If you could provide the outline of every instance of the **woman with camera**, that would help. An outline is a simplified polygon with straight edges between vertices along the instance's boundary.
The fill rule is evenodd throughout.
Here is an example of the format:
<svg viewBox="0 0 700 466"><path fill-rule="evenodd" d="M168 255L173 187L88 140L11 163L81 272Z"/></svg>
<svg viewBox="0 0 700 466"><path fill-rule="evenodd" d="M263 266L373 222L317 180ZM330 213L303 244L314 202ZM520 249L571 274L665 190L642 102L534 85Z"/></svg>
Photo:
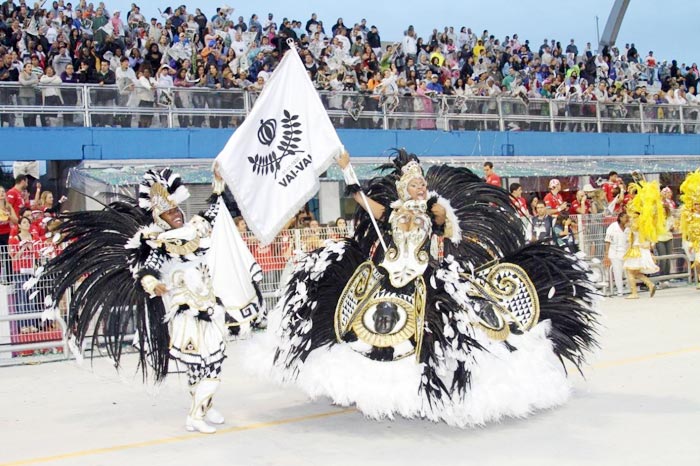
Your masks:
<svg viewBox="0 0 700 466"><path fill-rule="evenodd" d="M556 218L553 228L553 235L556 245L572 253L578 252L578 248L575 237L576 232L576 228L575 224L566 211L562 211Z"/></svg>

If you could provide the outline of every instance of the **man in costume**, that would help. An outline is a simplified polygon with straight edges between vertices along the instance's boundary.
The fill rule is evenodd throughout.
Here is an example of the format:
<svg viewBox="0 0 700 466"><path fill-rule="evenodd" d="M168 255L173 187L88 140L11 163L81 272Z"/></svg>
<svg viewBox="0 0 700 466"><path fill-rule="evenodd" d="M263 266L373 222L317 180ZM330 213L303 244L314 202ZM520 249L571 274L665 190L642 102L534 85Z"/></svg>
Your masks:
<svg viewBox="0 0 700 466"><path fill-rule="evenodd" d="M137 332L133 342L138 351L144 378L150 370L156 381L167 375L170 358L186 369L192 402L185 424L188 431L215 433L215 425L224 423L224 417L212 407L212 399L219 385L226 344L227 324L247 329L260 310L263 301L253 281L260 279L261 273L235 228L221 197L225 185L216 171L211 205L207 211L187 222L179 205L190 196L179 175L166 168L160 171L148 170L139 186L138 200L128 199L110 204L103 211L70 213L61 217L63 221L57 233L67 246L65 251L50 262L43 273L57 278L53 293L46 299L47 315L56 312L55 306L67 289L73 288L68 315L68 327L78 348L87 336L95 343L96 333L93 329L105 328L108 352L118 367L128 323L133 321Z"/></svg>
<svg viewBox="0 0 700 466"><path fill-rule="evenodd" d="M279 304L269 317L268 331L256 349L276 379L297 384L311 396L327 396L340 405L354 405L371 418L418 417L462 427L500 419L505 416L523 417L535 410L563 403L569 392L563 358L581 366L585 352L595 345L594 288L588 279L585 263L552 245L529 244L511 197L504 189L489 185L468 169L434 165L425 175L417 157L400 149L392 163L380 168L390 173L373 179L363 190L353 173L347 152L339 160L348 188L361 207L355 212L355 238L334 242L300 257ZM443 242L443 254L437 254L439 241Z"/></svg>

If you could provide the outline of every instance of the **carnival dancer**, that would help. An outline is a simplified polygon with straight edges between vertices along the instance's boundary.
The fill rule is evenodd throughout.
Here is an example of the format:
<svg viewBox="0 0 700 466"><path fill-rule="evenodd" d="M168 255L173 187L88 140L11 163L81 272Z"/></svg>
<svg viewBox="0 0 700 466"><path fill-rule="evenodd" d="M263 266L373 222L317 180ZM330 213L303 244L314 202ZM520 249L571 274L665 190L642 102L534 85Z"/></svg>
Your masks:
<svg viewBox="0 0 700 466"><path fill-rule="evenodd" d="M651 298L655 295L656 287L647 276L661 270L654 260L651 250L654 244L663 233L665 229L666 220L661 193L658 182L640 181L631 187L637 192L627 205L630 226L629 247L624 256L624 268L626 272L630 289L630 295L625 299L638 299L637 280L641 281L648 287Z"/></svg>
<svg viewBox="0 0 700 466"><path fill-rule="evenodd" d="M595 346L594 288L588 279L586 267L576 257L559 248L538 243L529 245L512 199L504 189L489 185L467 169L433 165L424 176L418 158L401 149L392 163L381 167L390 174L372 180L363 192L354 174L347 152L338 159L350 191L361 206L355 214L355 238L334 242L300 257L285 290L285 294L269 317L268 331L255 349L262 355L267 348L267 364L278 380L297 384L312 396L328 396L339 405L354 405L371 418L425 418L461 427L481 424L507 416L524 417L534 410L564 403L570 390L563 359L582 366L585 352ZM436 254L435 242L440 235L444 238L444 259Z"/></svg>
<svg viewBox="0 0 700 466"><path fill-rule="evenodd" d="M167 376L170 357L186 369L192 402L185 424L188 431L211 433L217 431L213 425L224 423L224 417L212 407L212 399L220 383L220 374L224 358L227 315L233 325L248 326L262 306L262 299L254 283L262 274L237 232L221 197L225 184L216 171L210 209L186 223L180 205L190 195L178 174L167 168L159 171L148 170L139 186L138 200L128 199L112 203L103 210L70 213L60 216L62 222L56 233L67 246L64 252L49 262L39 276L57 277L52 294L46 299L47 315L56 318L57 304L65 292L72 288L67 327L72 337L74 349L80 348L85 339L96 341L95 328L104 328L108 354L119 366L127 325L133 319L137 334L133 343L138 350L144 378L150 373L157 382Z"/></svg>
<svg viewBox="0 0 700 466"><path fill-rule="evenodd" d="M700 169L692 173L689 173L680 187L682 206L680 220L680 228L682 235L683 246L691 262L691 267L695 270L696 278L700 268ZM698 282L697 289L700 289L700 282Z"/></svg>

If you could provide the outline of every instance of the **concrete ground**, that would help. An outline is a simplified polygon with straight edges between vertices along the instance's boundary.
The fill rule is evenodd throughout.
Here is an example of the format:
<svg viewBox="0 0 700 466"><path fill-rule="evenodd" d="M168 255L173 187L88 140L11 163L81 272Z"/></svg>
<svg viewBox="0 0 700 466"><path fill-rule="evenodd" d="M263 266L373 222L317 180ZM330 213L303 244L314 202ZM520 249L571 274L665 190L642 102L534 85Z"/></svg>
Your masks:
<svg viewBox="0 0 700 466"><path fill-rule="evenodd" d="M105 358L79 366L72 361L0 368L0 465L205 465L413 465L684 465L700 465L700 443L697 438L700 424L700 292L689 286L658 291L652 300L643 292L639 301L611 298L602 301L606 329L601 339L602 349L585 372L586 379L572 373L575 391L569 403L557 409L536 414L525 420L511 420L477 429L462 430L425 421L400 419L390 423L366 420L356 410L334 407L325 400L310 402L298 390L280 388L243 374L234 343L229 351L217 404L229 421L216 435L188 434L183 427L187 404L184 377L172 377L156 390L143 384L126 369L118 376ZM129 356L126 366L133 369L133 356Z"/></svg>

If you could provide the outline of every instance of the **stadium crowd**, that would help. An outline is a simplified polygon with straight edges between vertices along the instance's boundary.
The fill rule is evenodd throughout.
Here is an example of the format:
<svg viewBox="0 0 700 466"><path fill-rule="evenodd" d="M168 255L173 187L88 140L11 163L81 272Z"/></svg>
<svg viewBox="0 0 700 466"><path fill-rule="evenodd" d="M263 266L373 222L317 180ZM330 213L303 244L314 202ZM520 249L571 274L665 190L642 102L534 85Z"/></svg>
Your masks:
<svg viewBox="0 0 700 466"><path fill-rule="evenodd" d="M401 107L401 99L395 99L395 110L431 112L435 95L484 96L511 95L528 100L545 98L575 102L683 104L698 105L697 84L700 74L697 65L658 62L652 51L644 56L633 43L621 48L611 46L596 52L589 43L580 48L572 38L565 46L560 41L545 39L538 46L514 34L501 40L487 30L478 33L468 27L435 29L424 39L409 24L403 37L384 43L377 26L368 24L366 19L346 25L341 17L331 26L312 14L308 20L277 19L272 12L261 18L255 13L247 20L228 7L218 8L213 16L183 5L163 11L160 18L146 18L135 3L127 13L109 10L105 3L52 1L30 5L23 1L4 0L0 5L0 83L18 83L17 87L0 87L0 105L75 105L78 97L59 85L79 83L116 86L116 90L97 91L94 104L148 107L173 104L185 108L229 108L234 104L219 93L177 93L177 89L241 89L260 92L288 46L288 38L298 45L305 67L319 90L356 92L374 97L363 101L363 106L380 105L381 98L409 96L412 108ZM329 108L352 110L354 101L339 97L326 100ZM236 124L228 118L209 118L209 125L215 127ZM205 118L196 116L179 124L200 126ZM24 115L24 126L36 126L36 115ZM15 117L4 114L0 122L12 126ZM150 126L152 115L139 119L139 126ZM73 116L64 115L63 125L73 125ZM49 125L51 115L41 115L41 125Z"/></svg>

